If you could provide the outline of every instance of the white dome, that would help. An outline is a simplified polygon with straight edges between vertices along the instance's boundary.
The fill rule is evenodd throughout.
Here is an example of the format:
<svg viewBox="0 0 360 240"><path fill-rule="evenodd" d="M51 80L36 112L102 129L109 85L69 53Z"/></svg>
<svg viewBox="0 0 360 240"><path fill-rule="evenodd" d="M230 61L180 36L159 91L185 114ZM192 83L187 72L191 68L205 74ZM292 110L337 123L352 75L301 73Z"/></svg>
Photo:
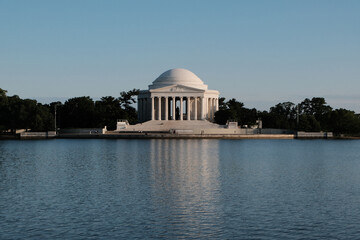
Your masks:
<svg viewBox="0 0 360 240"><path fill-rule="evenodd" d="M181 85L205 90L207 89L207 85L205 85L203 81L192 72L186 69L176 68L175 69L171 69L165 72L158 77L152 84L153 85L149 85L149 89L155 89L173 85Z"/></svg>

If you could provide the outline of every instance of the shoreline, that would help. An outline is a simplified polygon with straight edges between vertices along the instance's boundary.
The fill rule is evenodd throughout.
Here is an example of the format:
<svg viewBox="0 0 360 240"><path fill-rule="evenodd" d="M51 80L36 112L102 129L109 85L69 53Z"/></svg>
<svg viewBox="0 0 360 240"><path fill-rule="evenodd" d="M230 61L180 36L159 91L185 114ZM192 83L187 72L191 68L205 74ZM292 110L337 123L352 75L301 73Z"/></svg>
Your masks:
<svg viewBox="0 0 360 240"><path fill-rule="evenodd" d="M201 134L185 134L163 133L157 133L140 132L136 133L116 133L94 134L62 134L50 136L45 134L41 135L20 136L20 134L8 135L0 135L0 140L22 140L51 139L235 139L233 140L240 139L296 139L300 140L313 139L341 140L360 140L360 136L344 136L324 137L312 136L314 137L304 136L300 137L295 134Z"/></svg>
<svg viewBox="0 0 360 240"><path fill-rule="evenodd" d="M134 133L132 134L126 133L118 134L110 134L88 135L73 134L65 135L61 135L56 138L60 138L64 139L69 138L93 139L293 139L296 137L292 134L258 134L254 135L234 134L205 134L201 135L195 134L182 134L160 133Z"/></svg>

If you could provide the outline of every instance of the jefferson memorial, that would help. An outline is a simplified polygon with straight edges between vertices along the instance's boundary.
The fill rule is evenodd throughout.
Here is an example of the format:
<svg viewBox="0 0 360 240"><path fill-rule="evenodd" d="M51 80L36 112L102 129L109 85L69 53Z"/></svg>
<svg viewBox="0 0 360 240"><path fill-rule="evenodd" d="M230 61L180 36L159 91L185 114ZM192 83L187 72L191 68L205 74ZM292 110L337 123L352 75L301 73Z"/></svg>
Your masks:
<svg viewBox="0 0 360 240"><path fill-rule="evenodd" d="M118 120L117 125L117 129L110 134L109 137L140 138L234 138L238 139L243 138L288 138L293 139L294 135L280 129L278 130L271 129L267 130L260 127L251 129L238 127L237 122L231 122L225 125L219 125L214 122L214 116L219 107L219 92L215 90L209 90L202 80L189 70L178 68L165 71L148 86L148 90L140 90L138 97L138 117L139 123L134 125L129 125L127 121Z"/></svg>
<svg viewBox="0 0 360 240"><path fill-rule="evenodd" d="M206 120L213 122L215 113L218 109L219 92L215 90L208 90L208 86L204 84L204 82L192 72L186 69L176 68L167 71L163 73L149 85L148 90L141 90L138 96L138 119L140 123L152 120L173 121L185 121Z"/></svg>

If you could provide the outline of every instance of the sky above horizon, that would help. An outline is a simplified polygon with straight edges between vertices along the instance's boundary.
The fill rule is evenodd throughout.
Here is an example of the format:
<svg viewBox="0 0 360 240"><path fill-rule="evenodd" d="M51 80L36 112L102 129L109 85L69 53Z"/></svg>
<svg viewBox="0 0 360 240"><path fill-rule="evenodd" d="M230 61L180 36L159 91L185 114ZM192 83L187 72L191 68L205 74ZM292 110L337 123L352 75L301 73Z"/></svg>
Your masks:
<svg viewBox="0 0 360 240"><path fill-rule="evenodd" d="M360 113L360 1L312 1L229 1L191 0L171 1L161 0L141 1L137 0L121 1L80 0L38 1L0 0L0 88L7 90L9 95L18 95L23 98L34 98L44 103L59 99L64 100L71 97L88 96L97 99L103 96L119 97L119 92L135 88L145 89L164 71L174 68L185 68L195 73L212 89L219 90L221 97L234 98L244 103L245 107L266 110L278 103L288 101L298 103L306 98L324 97L329 105L335 108L346 108Z"/></svg>

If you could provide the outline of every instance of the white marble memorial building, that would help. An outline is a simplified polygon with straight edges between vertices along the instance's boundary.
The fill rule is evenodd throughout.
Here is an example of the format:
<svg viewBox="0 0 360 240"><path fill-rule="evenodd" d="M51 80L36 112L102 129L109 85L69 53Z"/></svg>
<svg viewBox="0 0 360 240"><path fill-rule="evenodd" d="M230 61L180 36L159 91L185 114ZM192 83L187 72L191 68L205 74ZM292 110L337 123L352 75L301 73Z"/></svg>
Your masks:
<svg viewBox="0 0 360 240"><path fill-rule="evenodd" d="M138 96L138 117L139 122L143 122L151 120L164 120L162 121L173 120L185 121L192 120L206 120L213 121L215 112L218 110L218 106L219 92L215 90L208 90L208 86L198 77L190 71L185 69L171 69L162 74L150 85L148 90L141 90Z"/></svg>

